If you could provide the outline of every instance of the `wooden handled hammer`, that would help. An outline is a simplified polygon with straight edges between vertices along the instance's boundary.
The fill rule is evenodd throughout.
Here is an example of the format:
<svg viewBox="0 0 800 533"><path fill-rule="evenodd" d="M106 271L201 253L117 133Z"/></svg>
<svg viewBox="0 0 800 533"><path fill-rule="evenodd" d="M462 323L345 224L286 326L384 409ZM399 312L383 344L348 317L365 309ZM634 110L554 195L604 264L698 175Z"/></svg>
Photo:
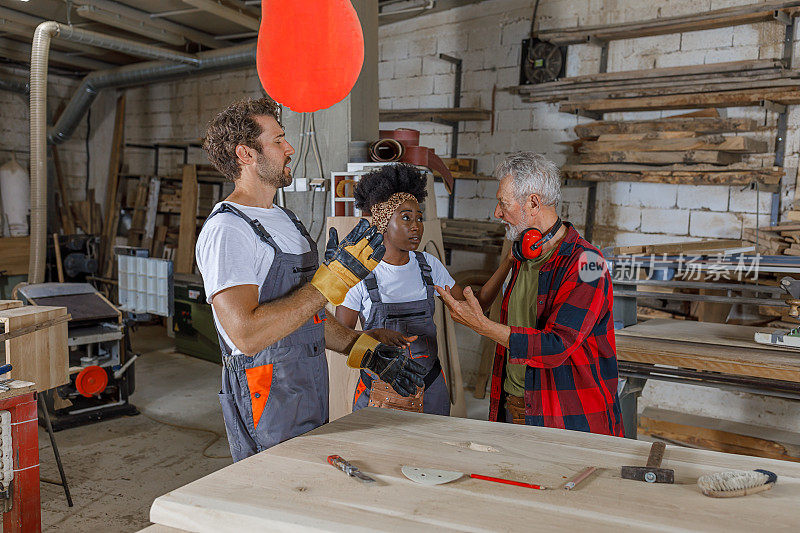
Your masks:
<svg viewBox="0 0 800 533"><path fill-rule="evenodd" d="M666 446L664 442L656 442L652 444L646 466L642 467L638 466L621 466L621 478L642 481L650 483L674 483L674 471L671 469L660 468Z"/></svg>

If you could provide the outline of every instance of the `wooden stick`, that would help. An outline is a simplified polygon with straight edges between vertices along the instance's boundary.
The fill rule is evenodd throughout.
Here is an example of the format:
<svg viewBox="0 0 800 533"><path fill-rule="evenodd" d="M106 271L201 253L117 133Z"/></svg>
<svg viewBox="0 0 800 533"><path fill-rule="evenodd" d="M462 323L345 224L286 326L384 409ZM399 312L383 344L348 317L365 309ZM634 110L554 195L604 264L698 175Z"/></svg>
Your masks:
<svg viewBox="0 0 800 533"><path fill-rule="evenodd" d="M64 277L61 254L58 236L57 232L52 234L53 239L55 259L57 270L57 274L59 283L64 283L65 280Z"/></svg>
<svg viewBox="0 0 800 533"><path fill-rule="evenodd" d="M75 233L75 220L72 211L58 153L56 146L51 146L50 149L52 154L55 172L55 176L59 192L60 202L62 229L65 235L70 235Z"/></svg>
<svg viewBox="0 0 800 533"><path fill-rule="evenodd" d="M568 480L565 484L563 488L566 490L572 490L576 488L582 482L586 479L593 473L598 469L594 465L586 468L582 471Z"/></svg>

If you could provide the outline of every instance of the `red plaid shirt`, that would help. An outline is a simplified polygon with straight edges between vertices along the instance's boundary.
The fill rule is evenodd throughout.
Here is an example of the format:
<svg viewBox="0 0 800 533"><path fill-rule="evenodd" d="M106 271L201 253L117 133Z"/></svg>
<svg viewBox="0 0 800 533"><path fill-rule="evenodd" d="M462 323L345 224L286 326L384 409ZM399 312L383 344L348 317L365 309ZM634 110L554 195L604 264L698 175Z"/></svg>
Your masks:
<svg viewBox="0 0 800 533"><path fill-rule="evenodd" d="M600 255L600 251L581 237L571 224L565 223L567 231L556 253L540 268L537 307L537 323L527 327L511 327L509 347L511 364L527 364L525 380L525 424L623 436L623 426L617 390L618 374L612 313L613 297L611 279L607 269L595 281L585 282L579 275L580 264L586 264L586 253ZM496 348L491 386L489 420L505 420L503 383L505 379L506 348L499 344ZM501 322L507 325L509 296L514 287L519 270L517 263L502 302Z"/></svg>

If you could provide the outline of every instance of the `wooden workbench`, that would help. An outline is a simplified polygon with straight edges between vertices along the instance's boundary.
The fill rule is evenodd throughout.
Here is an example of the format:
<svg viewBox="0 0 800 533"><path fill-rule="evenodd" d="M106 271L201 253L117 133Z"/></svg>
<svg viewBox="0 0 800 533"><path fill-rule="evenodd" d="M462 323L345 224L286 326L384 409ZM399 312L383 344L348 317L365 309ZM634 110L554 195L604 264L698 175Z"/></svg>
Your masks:
<svg viewBox="0 0 800 533"><path fill-rule="evenodd" d="M655 319L615 331L618 361L665 365L701 371L717 372L734 376L744 376L800 383L800 351L757 343L753 340L755 331L778 331L769 328L664 319Z"/></svg>
<svg viewBox="0 0 800 533"><path fill-rule="evenodd" d="M619 470L622 465L645 465L650 443L556 429L522 426L371 408L361 410L196 481L156 499L150 511L153 523L189 531L287 531L310 530L363 531L529 531L537 529L584 531L658 530L675 529L716 531L795 530L800 519L800 464L668 446L662 467L675 469L675 485L655 484L620 479ZM714 499L701 495L695 483L700 474L730 469L748 469L767 468L780 476L773 490L743 498ZM406 464L497 476L546 485L554 490L541 491L464 478L445 485L426 487L407 480L399 469ZM339 454L379 481L373 486L361 484L325 463L328 454ZM561 489L565 479L591 464L605 469L572 492Z"/></svg>

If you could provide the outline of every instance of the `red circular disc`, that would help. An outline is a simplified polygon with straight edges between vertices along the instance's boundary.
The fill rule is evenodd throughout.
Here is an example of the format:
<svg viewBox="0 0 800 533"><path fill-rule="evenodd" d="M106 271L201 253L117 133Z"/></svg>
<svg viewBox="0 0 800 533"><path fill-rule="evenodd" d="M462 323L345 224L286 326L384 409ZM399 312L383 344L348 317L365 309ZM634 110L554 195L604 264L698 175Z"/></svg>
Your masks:
<svg viewBox="0 0 800 533"><path fill-rule="evenodd" d="M75 380L75 384L78 391L83 397L91 397L105 390L108 383L108 375L104 369L97 365L93 365L87 367L80 371Z"/></svg>

